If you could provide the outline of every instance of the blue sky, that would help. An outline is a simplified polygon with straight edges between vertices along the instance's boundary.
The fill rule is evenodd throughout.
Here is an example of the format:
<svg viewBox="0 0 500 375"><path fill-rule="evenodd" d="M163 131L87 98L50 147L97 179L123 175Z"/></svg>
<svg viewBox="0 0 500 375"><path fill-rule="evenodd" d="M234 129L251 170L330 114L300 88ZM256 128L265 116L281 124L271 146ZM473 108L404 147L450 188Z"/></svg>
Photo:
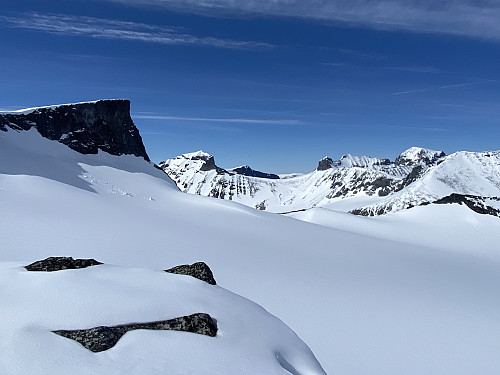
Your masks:
<svg viewBox="0 0 500 375"><path fill-rule="evenodd" d="M356 0L251 0L111 0L19 1L3 0L0 12L0 81L0 110L109 98L129 98L132 102L132 115L152 159L157 162L176 155L201 149L214 154L218 165L227 168L243 164L265 171L279 173L313 171L318 160L325 155L335 158L347 153L395 158L404 149L414 145L446 151L500 149L500 5L498 1Z"/></svg>

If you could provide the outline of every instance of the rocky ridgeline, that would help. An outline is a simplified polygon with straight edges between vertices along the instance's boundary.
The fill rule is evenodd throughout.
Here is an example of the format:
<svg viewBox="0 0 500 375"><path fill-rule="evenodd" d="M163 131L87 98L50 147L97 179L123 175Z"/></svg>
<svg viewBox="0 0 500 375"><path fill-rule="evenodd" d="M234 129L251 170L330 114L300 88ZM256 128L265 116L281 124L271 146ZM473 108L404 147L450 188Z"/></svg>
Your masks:
<svg viewBox="0 0 500 375"><path fill-rule="evenodd" d="M263 172L256 170L253 169L247 165L239 167L231 169L229 171L237 174L246 176L253 177L268 179L277 179L281 178L278 175L270 173Z"/></svg>
<svg viewBox="0 0 500 375"><path fill-rule="evenodd" d="M433 202L435 204L455 204L464 205L476 213L500 217L500 209L491 206L495 204L500 208L500 198L496 197L484 197L472 195L458 194L454 193Z"/></svg>
<svg viewBox="0 0 500 375"><path fill-rule="evenodd" d="M128 154L143 157L146 161L150 160L147 154L140 135L130 116L130 100L100 100L99 101L37 108L16 112L0 113L0 130L5 131L9 128L16 130L28 130L34 127L44 137L52 140L56 140L83 154L95 154L100 150L115 155Z"/></svg>
<svg viewBox="0 0 500 375"><path fill-rule="evenodd" d="M173 319L151 322L123 324L111 326L100 326L87 329L65 330L56 330L51 332L73 340L79 343L87 349L93 352L99 352L107 350L113 347L125 333L135 330L171 330L195 333L213 337L217 336L217 323L209 314L203 313L195 313L190 315L178 317ZM75 270L104 264L94 259L74 259L71 257L50 257L43 260L37 261L25 266L25 270L33 272L52 272L70 270ZM165 272L191 276L213 285L216 285L211 269L203 262L198 262L191 265L181 265L164 271Z"/></svg>

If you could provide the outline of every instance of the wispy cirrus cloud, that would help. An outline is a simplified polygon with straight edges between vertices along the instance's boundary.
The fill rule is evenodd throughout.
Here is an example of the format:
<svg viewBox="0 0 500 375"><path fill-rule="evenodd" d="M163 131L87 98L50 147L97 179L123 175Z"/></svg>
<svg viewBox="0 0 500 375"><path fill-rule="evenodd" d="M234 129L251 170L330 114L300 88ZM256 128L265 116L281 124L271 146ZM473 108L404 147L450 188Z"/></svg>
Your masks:
<svg viewBox="0 0 500 375"><path fill-rule="evenodd" d="M94 38L113 40L125 40L170 45L199 45L223 48L255 48L272 47L271 44L252 41L245 41L219 38L207 36L198 36L190 34L179 28L154 25L110 19L58 14L26 13L14 16L0 16L4 26L33 30L59 35L74 36L84 36Z"/></svg>
<svg viewBox="0 0 500 375"><path fill-rule="evenodd" d="M488 80L484 79L479 81L459 83L455 84L444 85L419 89L396 92L390 94L395 96L411 94L425 92L436 90L450 89L482 84L491 83L498 83L498 81L496 80Z"/></svg>
<svg viewBox="0 0 500 375"><path fill-rule="evenodd" d="M297 120L289 119L263 119L241 118L221 118L199 117L170 116L167 115L134 115L133 118L142 119L162 120L167 121L177 121L200 122L229 123L254 124L284 125L299 125L303 123Z"/></svg>
<svg viewBox="0 0 500 375"><path fill-rule="evenodd" d="M441 70L438 69L430 66L425 66L421 67L415 66L391 66L387 67L381 67L377 69L399 71L413 73L427 73L434 74L441 73Z"/></svg>
<svg viewBox="0 0 500 375"><path fill-rule="evenodd" d="M424 33L439 33L494 40L500 42L500 2L495 0L338 0L182 0L105 0L119 2L135 6L152 5L174 10L216 16L228 17L252 14L256 15L296 17L346 23L371 28L390 30L400 30Z"/></svg>

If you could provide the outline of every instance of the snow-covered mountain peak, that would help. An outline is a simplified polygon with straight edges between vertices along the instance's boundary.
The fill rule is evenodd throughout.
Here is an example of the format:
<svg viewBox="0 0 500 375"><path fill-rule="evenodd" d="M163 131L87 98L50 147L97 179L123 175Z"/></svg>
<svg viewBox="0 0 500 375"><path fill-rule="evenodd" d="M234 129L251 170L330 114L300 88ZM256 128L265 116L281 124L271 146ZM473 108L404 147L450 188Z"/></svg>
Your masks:
<svg viewBox="0 0 500 375"><path fill-rule="evenodd" d="M201 150L198 151L189 153L182 154L180 157L187 159L196 160L207 160L214 157L212 155Z"/></svg>
<svg viewBox="0 0 500 375"><path fill-rule="evenodd" d="M196 173L200 171L204 171L205 172L214 170L218 173L225 173L226 171L216 165L215 162L214 156L200 150L195 152L187 153L181 155L171 159L167 159L164 161L158 164L163 170L172 169L178 171L182 173L189 171L188 173Z"/></svg>
<svg viewBox="0 0 500 375"><path fill-rule="evenodd" d="M460 151L442 158L441 162L427 169L414 181L399 191L387 196L384 200L373 205L367 206L354 210L353 213L364 215L379 215L437 201L442 198L454 194L469 195L485 197L500 197L500 151L474 152Z"/></svg>
<svg viewBox="0 0 500 375"><path fill-rule="evenodd" d="M369 168L375 166L386 166L391 164L390 160L386 158L382 158L365 156L359 156L348 154L342 156L335 164L336 166L341 167L354 167Z"/></svg>
<svg viewBox="0 0 500 375"><path fill-rule="evenodd" d="M416 166L418 165L429 166L433 165L447 155L443 151L439 151L418 147L410 147L410 148L401 153L395 160L395 164L405 166Z"/></svg>

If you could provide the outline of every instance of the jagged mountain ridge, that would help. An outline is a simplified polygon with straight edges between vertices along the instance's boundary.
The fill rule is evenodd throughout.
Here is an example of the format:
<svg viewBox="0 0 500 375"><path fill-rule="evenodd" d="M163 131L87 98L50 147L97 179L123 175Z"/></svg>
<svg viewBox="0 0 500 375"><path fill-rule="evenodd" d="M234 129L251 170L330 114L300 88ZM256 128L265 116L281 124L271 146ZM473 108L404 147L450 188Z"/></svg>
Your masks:
<svg viewBox="0 0 500 375"><path fill-rule="evenodd" d="M410 175L414 168L426 168L437 162L444 153L440 151L413 148L404 152L398 158L405 163L396 163L384 158L375 158L363 156L345 155L335 162L327 156L319 162L316 170L310 173L286 179L273 179L237 174L216 166L213 156L201 151L182 155L172 159L168 159L159 165L176 183L181 190L188 193L235 201L258 209L276 212L285 212L306 209L331 202L332 200L360 195L377 196L384 196L403 188L406 177Z"/></svg>
<svg viewBox="0 0 500 375"><path fill-rule="evenodd" d="M189 153L160 163L160 167L170 176L183 192L231 200L262 210L281 213L310 209L317 206L334 205L342 199L356 197L371 197L369 204L361 204L347 210L353 214L367 216L379 215L433 203L451 203L464 204L476 212L498 215L494 204L500 196L500 152L470 152L462 151L446 156L444 152L414 147L403 152L392 162L388 159L346 154L337 160L326 157L319 161L318 166L313 172L284 179L277 180L237 175L216 166L212 155L204 153L206 163L194 160ZM459 201L446 198L456 194L466 197Z"/></svg>

